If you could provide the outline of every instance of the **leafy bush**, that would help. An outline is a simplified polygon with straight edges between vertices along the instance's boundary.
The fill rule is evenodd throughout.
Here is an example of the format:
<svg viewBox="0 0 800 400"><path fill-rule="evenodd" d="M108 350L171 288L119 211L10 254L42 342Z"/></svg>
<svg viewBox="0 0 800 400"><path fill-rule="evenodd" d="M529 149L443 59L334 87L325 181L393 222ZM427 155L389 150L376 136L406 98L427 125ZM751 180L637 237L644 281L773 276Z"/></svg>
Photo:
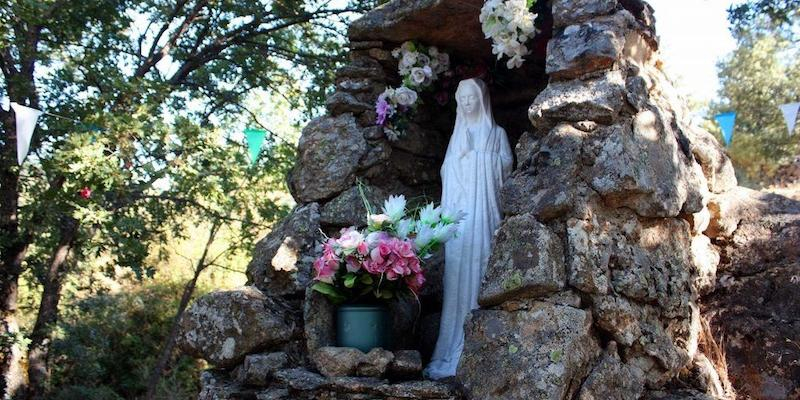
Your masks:
<svg viewBox="0 0 800 400"><path fill-rule="evenodd" d="M146 382L159 351L167 334L179 301L182 287L179 283L167 282L146 281L137 285L127 285L124 290L113 294L101 294L78 301L65 309L56 331L52 347L52 398L84 400L101 399L132 399L143 395L146 389ZM157 399L185 399L197 396L199 372L205 367L202 363L176 353L172 363L158 389Z"/></svg>

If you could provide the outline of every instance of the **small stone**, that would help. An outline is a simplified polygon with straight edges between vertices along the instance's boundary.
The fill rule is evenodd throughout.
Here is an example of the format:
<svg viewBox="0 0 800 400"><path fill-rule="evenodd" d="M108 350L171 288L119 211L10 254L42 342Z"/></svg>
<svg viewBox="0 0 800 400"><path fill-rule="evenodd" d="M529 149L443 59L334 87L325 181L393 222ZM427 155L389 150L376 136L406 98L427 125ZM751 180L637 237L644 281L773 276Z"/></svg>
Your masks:
<svg viewBox="0 0 800 400"><path fill-rule="evenodd" d="M358 349L343 347L334 347L330 346L320 348L313 353L311 358L315 366L321 374L327 377L340 376L352 376L356 374L356 369L365 359L366 355Z"/></svg>
<svg viewBox="0 0 800 400"><path fill-rule="evenodd" d="M439 382L426 380L424 381L408 381L391 384L386 384L375 388L380 394L394 398L411 399L451 399L457 395L457 391L451 385Z"/></svg>
<svg viewBox="0 0 800 400"><path fill-rule="evenodd" d="M423 369L421 356L419 351L415 350L399 350L394 352L394 360L389 364L388 373L395 379L413 379L419 377Z"/></svg>
<svg viewBox="0 0 800 400"><path fill-rule="evenodd" d="M619 71L611 71L598 78L585 80L575 80L551 82L546 89L538 95L529 110L529 118L535 127L548 130L561 121L577 122L589 120L605 124L609 124L616 120L623 105L623 97L625 90L625 81Z"/></svg>
<svg viewBox="0 0 800 400"><path fill-rule="evenodd" d="M277 380L295 390L308 391L315 390L328 383L327 381L323 376L309 371L303 368L294 368L292 369L281 370L275 373L275 376Z"/></svg>
<svg viewBox="0 0 800 400"><path fill-rule="evenodd" d="M326 107L331 116L337 116L346 113L352 113L357 114L372 109L373 105L359 101L356 97L349 93L343 92L337 92L327 98L326 103Z"/></svg>
<svg viewBox="0 0 800 400"><path fill-rule="evenodd" d="M324 224L340 227L359 226L364 226L366 223L366 209L363 202L359 188L355 186L343 192L338 196L323 206L320 215L320 221ZM388 194L382 189L372 186L364 186L364 193L370 204L379 208L388 197Z"/></svg>
<svg viewBox="0 0 800 400"><path fill-rule="evenodd" d="M387 368L394 358L393 352L379 348L374 348L367 353L358 364L356 371L356 374L360 376L371 377L379 377L383 376L387 369Z"/></svg>
<svg viewBox="0 0 800 400"><path fill-rule="evenodd" d="M598 126L596 122L590 121L581 121L573 124L574 127L580 130L588 133L592 132L596 130Z"/></svg>
<svg viewBox="0 0 800 400"><path fill-rule="evenodd" d="M256 393L256 400L291 400L288 389L282 388L271 388L266 390L260 391Z"/></svg>
<svg viewBox="0 0 800 400"><path fill-rule="evenodd" d="M370 140L376 140L381 139L385 137L384 132L382 126L377 125L375 126L371 126L363 129L365 139Z"/></svg>
<svg viewBox="0 0 800 400"><path fill-rule="evenodd" d="M288 357L286 353L280 352L275 353L253 354L246 356L243 364L238 367L236 373L237 381L248 385L261 386L267 385L271 380L275 372L280 369L285 367L288 362Z"/></svg>
<svg viewBox="0 0 800 400"><path fill-rule="evenodd" d="M563 27L582 22L593 17L608 14L614 11L617 5L617 0L554 0L552 6L553 19L555 27Z"/></svg>
<svg viewBox="0 0 800 400"><path fill-rule="evenodd" d="M625 41L624 18L607 18L592 21L578 25L571 25L565 30L557 34L548 43L546 67L546 72L555 79L567 79L576 78L592 72L610 69L621 56Z"/></svg>

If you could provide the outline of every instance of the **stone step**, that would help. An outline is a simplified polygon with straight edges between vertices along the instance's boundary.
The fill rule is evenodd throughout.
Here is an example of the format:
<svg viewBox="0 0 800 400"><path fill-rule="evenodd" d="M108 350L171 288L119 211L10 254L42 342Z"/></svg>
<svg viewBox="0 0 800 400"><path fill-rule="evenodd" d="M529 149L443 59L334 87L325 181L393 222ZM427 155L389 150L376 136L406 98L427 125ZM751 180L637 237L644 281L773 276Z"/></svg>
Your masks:
<svg viewBox="0 0 800 400"><path fill-rule="evenodd" d="M391 382L385 379L357 377L336 377L328 378L303 368L292 368L277 371L272 381L265 387L256 387L243 385L230 378L225 371L211 370L204 371L201 377L201 391L197 400L238 400L243 399L266 400L384 400L459 400L463 398L455 386L447 383L425 380Z"/></svg>

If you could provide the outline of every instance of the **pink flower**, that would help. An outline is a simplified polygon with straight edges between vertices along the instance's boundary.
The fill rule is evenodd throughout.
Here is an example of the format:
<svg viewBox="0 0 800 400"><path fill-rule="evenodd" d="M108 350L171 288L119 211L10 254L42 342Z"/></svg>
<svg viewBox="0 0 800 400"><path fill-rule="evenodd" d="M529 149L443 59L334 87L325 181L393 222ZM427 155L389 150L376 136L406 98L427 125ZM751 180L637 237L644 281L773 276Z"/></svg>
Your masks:
<svg viewBox="0 0 800 400"><path fill-rule="evenodd" d="M338 269L339 265L338 261L326 259L324 256L317 259L314 263L314 268L317 274L315 280L329 283L333 283L333 277Z"/></svg>
<svg viewBox="0 0 800 400"><path fill-rule="evenodd" d="M84 199L88 199L91 197L92 191L91 189L87 187L84 187L78 191L79 196Z"/></svg>
<svg viewBox="0 0 800 400"><path fill-rule="evenodd" d="M369 248L368 244L364 241L363 241L359 243L357 247L357 251L360 255L364 256L368 254L369 252Z"/></svg>
<svg viewBox="0 0 800 400"><path fill-rule="evenodd" d="M348 256L346 259L346 267L348 272L356 272L360 270L362 266L362 262L357 258L353 256Z"/></svg>

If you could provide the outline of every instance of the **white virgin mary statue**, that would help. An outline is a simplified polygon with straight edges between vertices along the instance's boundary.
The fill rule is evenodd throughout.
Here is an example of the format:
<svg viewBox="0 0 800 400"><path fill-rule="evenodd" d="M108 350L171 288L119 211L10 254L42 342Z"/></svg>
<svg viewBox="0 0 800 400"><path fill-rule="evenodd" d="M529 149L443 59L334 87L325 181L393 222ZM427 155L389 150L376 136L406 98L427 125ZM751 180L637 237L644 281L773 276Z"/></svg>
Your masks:
<svg viewBox="0 0 800 400"><path fill-rule="evenodd" d="M500 188L512 169L513 158L505 130L496 124L492 115L489 92L485 83L478 78L460 81L456 94L458 107L455 125L441 171L443 188L441 205L447 210L463 210L467 214L460 227L459 234L445 244L444 296L439 335L431 362L425 370L425 376L431 379L439 379L455 375L464 344L464 323L467 313L478 307L477 301L480 285L490 253L491 239L502 218L499 197Z"/></svg>

